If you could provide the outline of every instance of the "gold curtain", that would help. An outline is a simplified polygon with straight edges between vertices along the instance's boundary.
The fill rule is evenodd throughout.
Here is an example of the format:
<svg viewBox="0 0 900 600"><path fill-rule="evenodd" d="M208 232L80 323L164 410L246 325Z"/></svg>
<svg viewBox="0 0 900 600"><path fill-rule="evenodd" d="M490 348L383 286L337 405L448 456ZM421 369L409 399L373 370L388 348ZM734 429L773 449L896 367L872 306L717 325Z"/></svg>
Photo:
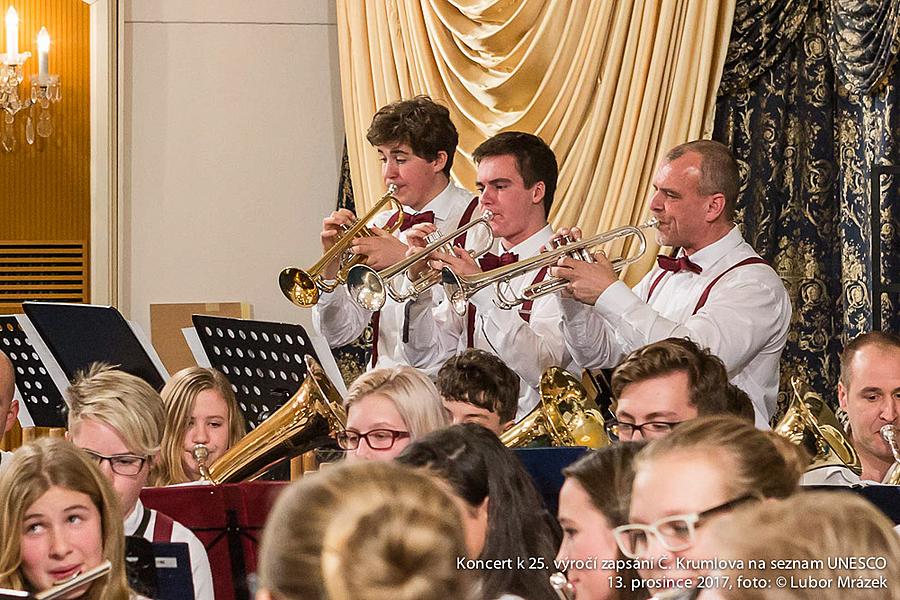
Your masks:
<svg viewBox="0 0 900 600"><path fill-rule="evenodd" d="M474 190L475 169L470 155L481 141L502 130L535 132L553 147L560 165L560 182L550 221L556 226L577 224L590 234L647 219L650 182L661 152L686 140L708 137L734 12L734 0L516 0L337 0L337 11L343 102L349 159L357 206L366 209L381 193L380 163L364 137L376 108L398 99L423 93L448 106L461 137L453 173L462 185ZM638 264L628 279L635 279L648 270L654 252L651 247L642 264Z"/></svg>

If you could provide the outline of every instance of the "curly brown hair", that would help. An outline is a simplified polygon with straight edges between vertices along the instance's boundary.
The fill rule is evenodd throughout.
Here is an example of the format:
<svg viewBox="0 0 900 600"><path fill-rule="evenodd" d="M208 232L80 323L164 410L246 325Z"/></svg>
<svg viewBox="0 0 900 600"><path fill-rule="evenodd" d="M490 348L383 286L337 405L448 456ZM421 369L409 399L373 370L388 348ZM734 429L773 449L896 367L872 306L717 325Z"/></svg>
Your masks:
<svg viewBox="0 0 900 600"><path fill-rule="evenodd" d="M404 143L409 145L415 155L429 161L435 160L441 150L447 154L447 160L442 172L449 177L451 170L458 141L458 133L450 117L449 110L425 95L419 95L411 99L403 100L389 104L379 109L374 116L367 133L367 140L374 146L395 143Z"/></svg>

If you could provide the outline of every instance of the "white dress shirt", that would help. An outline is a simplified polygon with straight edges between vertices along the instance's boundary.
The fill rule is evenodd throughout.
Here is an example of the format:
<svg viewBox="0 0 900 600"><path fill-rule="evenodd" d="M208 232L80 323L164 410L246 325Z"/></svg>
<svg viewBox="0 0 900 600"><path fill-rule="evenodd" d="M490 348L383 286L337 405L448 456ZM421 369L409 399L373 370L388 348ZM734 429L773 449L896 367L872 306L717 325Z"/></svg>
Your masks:
<svg viewBox="0 0 900 600"><path fill-rule="evenodd" d="M341 285L334 292L321 294L318 303L313 307L312 320L315 330L326 339L332 348L340 347L353 341L361 335L371 320L373 313L358 306L351 298L345 285ZM378 368L386 368L406 364L398 350L405 307L388 297L379 317L379 336L377 350ZM449 233L457 229L460 221L474 195L451 182L444 190L427 204L420 212L433 211L434 223L440 233ZM374 219L374 226L383 227L394 211L384 211ZM437 295L439 286L434 287L431 294L422 294L436 304L441 296ZM398 230L396 234L401 241L405 241L406 235ZM474 235L475 230L470 230L466 241ZM472 217L477 218L478 210ZM371 361L367 368L372 368Z"/></svg>
<svg viewBox="0 0 900 600"><path fill-rule="evenodd" d="M212 575L207 553L203 544L192 532L177 521L173 521L173 527L170 541L176 543L184 543L188 544L194 590L195 600L215 600ZM152 542L157 513L154 509L146 509L139 499L130 515L124 520L124 529L125 535L134 535L137 531L143 518L144 510L150 510L150 518L143 536L146 540Z"/></svg>
<svg viewBox="0 0 900 600"><path fill-rule="evenodd" d="M691 260L703 269L701 274L685 271L666 274L657 285L647 303L648 291L661 272L657 265L632 290L620 281L610 286L591 307L572 299L561 299L564 317L562 327L566 343L576 363L590 369L616 367L627 354L648 344L671 337L687 338L708 349L725 363L731 382L747 393L753 402L758 427L767 428L776 408L779 383L779 360L786 342L791 316L791 304L783 282L772 268L764 264L745 265L729 271L713 287L704 307L692 314L703 292L714 279L739 262L758 255L734 227L723 238L691 255Z"/></svg>
<svg viewBox="0 0 900 600"><path fill-rule="evenodd" d="M545 295L534 301L529 322L523 320L517 309L503 310L494 303L495 287L491 285L475 294L470 301L477 308L474 336L474 347L494 353L520 376L520 384L517 420L526 415L540 400L539 385L542 372L552 366L567 366L570 361L559 327L560 313L558 294ZM402 347L407 363L420 368L443 364L448 358L467 349L467 316L458 316L445 299L436 309L421 302L412 302L409 311L409 342ZM517 254L520 260L536 256L553 235L553 230L548 225L508 251ZM536 270L510 280L511 289L517 294L534 281ZM504 251L497 242L493 251L499 255Z"/></svg>

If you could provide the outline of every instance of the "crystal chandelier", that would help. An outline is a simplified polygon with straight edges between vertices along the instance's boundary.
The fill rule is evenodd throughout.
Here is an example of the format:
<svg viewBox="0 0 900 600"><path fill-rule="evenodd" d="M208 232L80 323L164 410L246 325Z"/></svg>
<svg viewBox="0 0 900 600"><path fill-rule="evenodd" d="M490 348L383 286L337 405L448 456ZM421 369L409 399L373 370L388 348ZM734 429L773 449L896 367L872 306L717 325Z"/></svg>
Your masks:
<svg viewBox="0 0 900 600"><path fill-rule="evenodd" d="M60 100L59 76L48 74L50 38L45 28L41 28L37 38L38 62L38 74L29 78L30 94L20 98L19 88L24 80L24 65L31 56L30 52L19 52L18 43L18 27L19 19L14 7L10 6L5 16L6 54L0 54L0 147L6 152L11 152L16 148L15 121L17 113L25 111L25 139L28 144L33 144L37 136L47 138L52 134L53 128L50 105Z"/></svg>

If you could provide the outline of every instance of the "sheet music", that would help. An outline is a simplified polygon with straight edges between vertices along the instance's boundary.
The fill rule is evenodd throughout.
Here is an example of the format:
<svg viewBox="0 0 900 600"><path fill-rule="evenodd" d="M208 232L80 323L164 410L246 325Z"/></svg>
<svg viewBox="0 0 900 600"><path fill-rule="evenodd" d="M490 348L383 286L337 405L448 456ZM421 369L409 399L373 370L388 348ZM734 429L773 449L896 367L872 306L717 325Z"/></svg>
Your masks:
<svg viewBox="0 0 900 600"><path fill-rule="evenodd" d="M130 320L126 320L127 323L161 376L164 382L168 380L170 376L154 347L139 324Z"/></svg>
<svg viewBox="0 0 900 600"><path fill-rule="evenodd" d="M182 328L181 331L188 346L198 366L204 368L212 368L211 363L203 347L200 339L195 327Z"/></svg>
<svg viewBox="0 0 900 600"><path fill-rule="evenodd" d="M26 334L31 342L33 348L40 358L47 370L47 373L59 391L66 404L70 404L68 394L69 380L44 341L35 328L28 317L23 314L17 314L15 317L20 327ZM21 407L23 403L19 403Z"/></svg>

